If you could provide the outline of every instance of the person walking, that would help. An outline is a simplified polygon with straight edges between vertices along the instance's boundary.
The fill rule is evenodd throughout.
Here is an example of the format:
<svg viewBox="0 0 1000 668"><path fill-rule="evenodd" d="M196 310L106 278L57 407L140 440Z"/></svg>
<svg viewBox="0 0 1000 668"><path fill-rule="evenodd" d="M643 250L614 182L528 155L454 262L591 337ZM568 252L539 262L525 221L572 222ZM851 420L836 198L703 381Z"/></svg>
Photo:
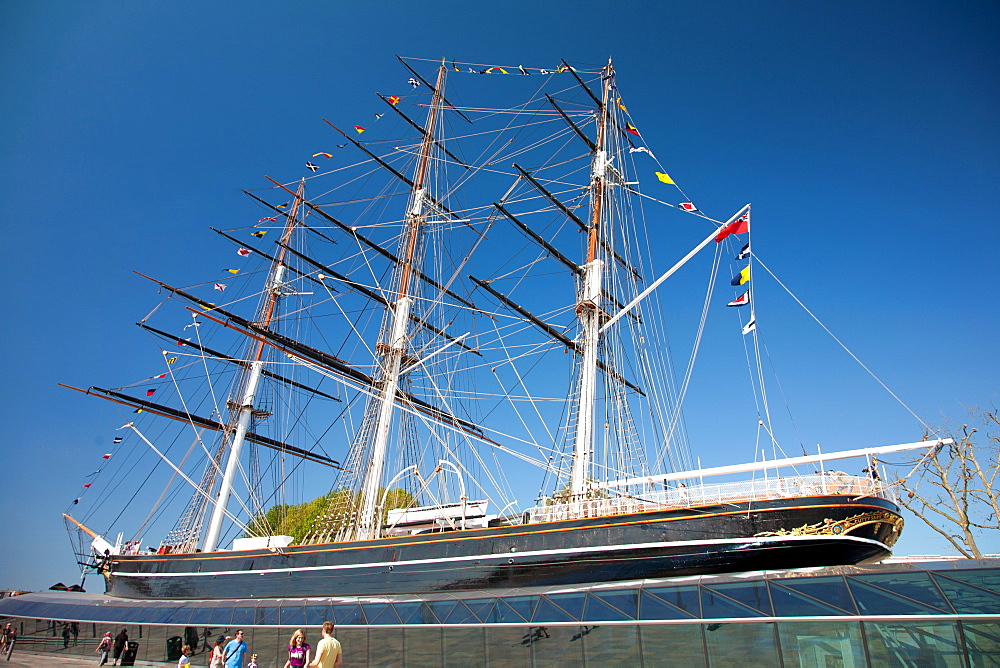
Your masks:
<svg viewBox="0 0 1000 668"><path fill-rule="evenodd" d="M284 668L304 668L309 662L311 646L307 643L305 633L300 628L293 633L287 649L289 657L285 664Z"/></svg>
<svg viewBox="0 0 1000 668"><path fill-rule="evenodd" d="M247 645L244 641L244 634L241 628L236 631L234 639L227 644L224 650L224 665L228 668L243 668L243 660L248 649Z"/></svg>
<svg viewBox="0 0 1000 668"><path fill-rule="evenodd" d="M127 646L129 637L126 629L124 627L121 632L115 637L113 649L113 665L117 665L117 661L121 658L122 654Z"/></svg>
<svg viewBox="0 0 1000 668"><path fill-rule="evenodd" d="M113 646L113 640L111 632L106 632L95 651L101 654L101 659L99 665L104 666L109 658L109 654Z"/></svg>
<svg viewBox="0 0 1000 668"><path fill-rule="evenodd" d="M6 650L6 660L9 661L13 651L17 636L16 628L11 627L8 633L7 639Z"/></svg>
<svg viewBox="0 0 1000 668"><path fill-rule="evenodd" d="M334 626L332 622L326 620L322 627L322 638L317 646L316 657L313 662L308 665L312 668L339 668L342 664L343 655L341 645L332 634Z"/></svg>
<svg viewBox="0 0 1000 668"><path fill-rule="evenodd" d="M220 635L216 640L211 650L209 668L224 668L224 647L226 640L225 636Z"/></svg>

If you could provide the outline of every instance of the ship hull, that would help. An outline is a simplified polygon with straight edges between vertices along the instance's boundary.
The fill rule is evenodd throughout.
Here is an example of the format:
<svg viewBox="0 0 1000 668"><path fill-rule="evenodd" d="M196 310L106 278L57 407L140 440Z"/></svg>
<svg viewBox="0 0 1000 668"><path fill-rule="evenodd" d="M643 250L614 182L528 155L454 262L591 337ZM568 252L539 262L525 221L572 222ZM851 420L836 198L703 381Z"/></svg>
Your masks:
<svg viewBox="0 0 1000 668"><path fill-rule="evenodd" d="M114 557L105 570L108 594L127 598L218 599L382 595L509 587L552 586L646 578L864 563L887 557L903 523L895 504L873 497L819 496L815 497L726 504L343 543L289 547L278 551L253 551Z"/></svg>

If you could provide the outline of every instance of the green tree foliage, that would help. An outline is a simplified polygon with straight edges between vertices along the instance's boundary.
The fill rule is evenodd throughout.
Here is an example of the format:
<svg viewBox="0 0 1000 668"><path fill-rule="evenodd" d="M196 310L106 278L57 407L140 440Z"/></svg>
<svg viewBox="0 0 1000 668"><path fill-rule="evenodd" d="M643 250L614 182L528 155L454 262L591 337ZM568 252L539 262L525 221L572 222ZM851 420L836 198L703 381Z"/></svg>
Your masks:
<svg viewBox="0 0 1000 668"><path fill-rule="evenodd" d="M301 544L322 515L325 522L335 524L346 522L360 504L360 495L347 490L337 490L298 505L280 504L269 508L265 513L254 518L248 528L246 536L286 535L294 537L293 544ZM415 500L412 494L402 489L392 489L387 492L380 488L379 495L385 494L385 503L381 510L383 524L389 510L413 506Z"/></svg>

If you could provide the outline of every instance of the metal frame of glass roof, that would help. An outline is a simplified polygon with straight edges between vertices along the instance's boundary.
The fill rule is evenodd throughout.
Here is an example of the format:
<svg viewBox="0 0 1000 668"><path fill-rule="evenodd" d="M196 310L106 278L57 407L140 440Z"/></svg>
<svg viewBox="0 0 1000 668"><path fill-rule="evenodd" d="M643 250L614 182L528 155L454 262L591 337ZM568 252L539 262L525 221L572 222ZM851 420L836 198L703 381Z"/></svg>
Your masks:
<svg viewBox="0 0 1000 668"><path fill-rule="evenodd" d="M342 598L154 601L120 599L98 594L48 591L0 600L0 616L76 621L159 625L285 627L316 626L329 619L339 627L462 626L500 625L659 624L763 622L784 620L909 619L1000 619L1000 559L887 564L608 583L583 586L439 593L423 595Z"/></svg>

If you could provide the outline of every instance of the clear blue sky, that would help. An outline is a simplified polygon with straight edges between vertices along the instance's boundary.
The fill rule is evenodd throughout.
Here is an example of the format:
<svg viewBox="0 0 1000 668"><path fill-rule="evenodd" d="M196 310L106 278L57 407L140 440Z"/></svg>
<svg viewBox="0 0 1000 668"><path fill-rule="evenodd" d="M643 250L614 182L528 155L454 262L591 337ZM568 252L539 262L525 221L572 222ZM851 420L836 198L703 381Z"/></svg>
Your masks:
<svg viewBox="0 0 1000 668"><path fill-rule="evenodd" d="M106 406L57 387L58 381L80 386L137 377L149 344L131 325L156 303L149 284L131 274L133 269L183 285L218 264L207 228L240 225L247 207L240 189L265 186L264 174L292 180L301 172L301 157L330 140L323 116L349 126L375 109L374 91L401 89L407 76L393 55L553 67L561 60L601 65L611 55L645 140L703 209L722 218L746 202L754 202L755 242L767 248L768 265L915 411L931 424L962 417L964 406L1000 402L997 301L1000 181L1000 7L994 2L593 2L423 3L55 1L5 0L0 7L5 36L0 46L0 198L8 211L3 217L5 307L0 405L4 471L0 484L4 539L0 551L0 588L37 589L79 579L60 516L121 422ZM919 424L857 367L841 375L821 366L814 377L794 373L784 391L801 412L806 445L835 449L920 440ZM725 404L726 388L700 386L686 411L694 448ZM771 352L780 366L779 347L803 353L809 320L777 320ZM911 519L898 553L946 552L946 548ZM815 351L850 368L852 363L829 342ZM1000 553L995 536L983 546Z"/></svg>

